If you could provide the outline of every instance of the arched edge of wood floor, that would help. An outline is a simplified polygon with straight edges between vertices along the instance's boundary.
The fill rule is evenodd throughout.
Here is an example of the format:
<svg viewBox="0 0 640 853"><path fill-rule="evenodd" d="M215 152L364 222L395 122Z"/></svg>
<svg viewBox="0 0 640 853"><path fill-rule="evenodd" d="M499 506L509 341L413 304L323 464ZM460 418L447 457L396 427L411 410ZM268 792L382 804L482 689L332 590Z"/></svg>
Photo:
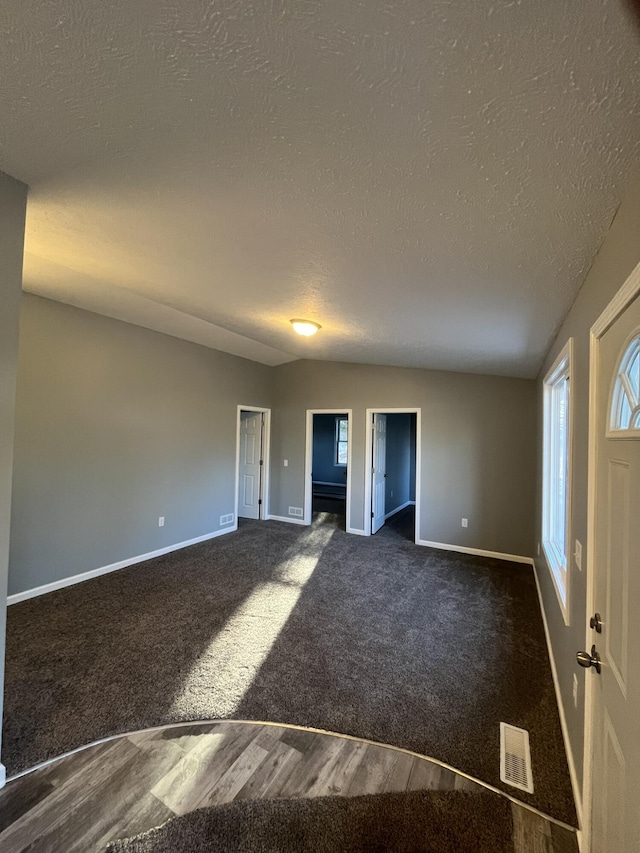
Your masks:
<svg viewBox="0 0 640 853"><path fill-rule="evenodd" d="M6 784L81 752L104 743L142 733L187 726L208 726L218 723L229 723L256 726L271 726L331 736L351 741L391 750L429 762L452 772L486 789L502 796L519 806L565 829L580 833L583 827L575 827L551 816L494 786L434 757L418 753L408 749L338 732L293 724L269 721L226 719L194 720L186 720L123 732L101 738L54 757L6 778Z"/></svg>

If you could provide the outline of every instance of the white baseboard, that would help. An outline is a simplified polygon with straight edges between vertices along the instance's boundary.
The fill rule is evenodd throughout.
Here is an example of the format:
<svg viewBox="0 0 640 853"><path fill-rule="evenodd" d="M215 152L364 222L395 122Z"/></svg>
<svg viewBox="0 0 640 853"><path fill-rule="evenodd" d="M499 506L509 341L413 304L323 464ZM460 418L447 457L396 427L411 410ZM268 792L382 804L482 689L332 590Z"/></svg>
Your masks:
<svg viewBox="0 0 640 853"><path fill-rule="evenodd" d="M367 536L366 532L362 529L353 528L351 527L347 527L346 530L347 533L362 536Z"/></svg>
<svg viewBox="0 0 640 853"><path fill-rule="evenodd" d="M529 557L485 550L456 545L441 543L418 539L415 544L442 550L487 557L507 561L533 565L533 559Z"/></svg>
<svg viewBox="0 0 640 853"><path fill-rule="evenodd" d="M550 634L535 562L532 561L535 581L541 610L546 641L550 662L560 721L572 786L579 827L583 828L583 806L573 754L569 737L565 714Z"/></svg>
<svg viewBox="0 0 640 853"><path fill-rule="evenodd" d="M237 522L236 524L204 535L114 563L30 589L8 596L6 604L10 605L100 576L183 548L206 541L237 530Z"/></svg>
<svg viewBox="0 0 640 853"><path fill-rule="evenodd" d="M274 515L268 515L266 520L272 520L294 524L303 525L307 525L303 518L286 517Z"/></svg>
<svg viewBox="0 0 640 853"><path fill-rule="evenodd" d="M390 512L385 515L385 521L406 508L411 505L415 505L415 501L409 500L397 507Z"/></svg>

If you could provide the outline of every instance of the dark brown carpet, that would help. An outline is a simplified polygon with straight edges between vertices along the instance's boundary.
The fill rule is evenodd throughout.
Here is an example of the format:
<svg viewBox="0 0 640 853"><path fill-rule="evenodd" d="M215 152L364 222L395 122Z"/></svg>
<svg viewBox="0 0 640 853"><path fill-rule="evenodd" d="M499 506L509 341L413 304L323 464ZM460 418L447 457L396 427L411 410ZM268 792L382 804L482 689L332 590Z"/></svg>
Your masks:
<svg viewBox="0 0 640 853"><path fill-rule="evenodd" d="M112 843L106 848L111 853L208 853L212 851L240 853L420 853L513 853L511 807L499 795L419 791L410 793L391 793L350 798L332 797L312 799L250 800L199 810L171 820L162 826L141 835Z"/></svg>
<svg viewBox="0 0 640 853"><path fill-rule="evenodd" d="M576 819L532 567L415 546L395 534L391 525L371 539L349 535L336 528L334 515L318 515L310 528L276 522L245 522L238 532L9 607L8 616L3 760L10 774L106 735L174 722L202 719L251 719L310 726L404 747L438 759L509 792L572 826ZM530 731L535 792L527 796L499 781L499 724L502 720Z"/></svg>

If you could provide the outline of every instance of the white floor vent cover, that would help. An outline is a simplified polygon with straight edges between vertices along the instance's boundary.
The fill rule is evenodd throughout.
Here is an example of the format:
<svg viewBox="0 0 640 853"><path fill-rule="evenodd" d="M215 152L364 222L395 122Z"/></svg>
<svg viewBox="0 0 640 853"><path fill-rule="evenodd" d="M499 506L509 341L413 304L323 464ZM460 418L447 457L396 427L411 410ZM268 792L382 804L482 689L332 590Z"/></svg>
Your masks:
<svg viewBox="0 0 640 853"><path fill-rule="evenodd" d="M533 783L531 767L531 760L529 742L529 734L526 730L501 722L500 727L500 777L502 781L514 787L533 794Z"/></svg>

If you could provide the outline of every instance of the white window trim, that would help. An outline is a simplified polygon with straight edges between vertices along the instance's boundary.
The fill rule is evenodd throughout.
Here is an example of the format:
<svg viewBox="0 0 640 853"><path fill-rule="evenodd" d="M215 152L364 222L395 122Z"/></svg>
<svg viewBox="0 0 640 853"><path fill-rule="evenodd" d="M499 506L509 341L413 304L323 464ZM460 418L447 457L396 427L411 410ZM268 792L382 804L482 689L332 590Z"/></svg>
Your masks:
<svg viewBox="0 0 640 853"><path fill-rule="evenodd" d="M544 555L551 575L565 625L569 626L570 600L572 508L573 431L574 413L573 337L569 339L558 355L543 381L543 465L542 498L542 543ZM548 506L549 498L548 489L551 460L548 452L550 407L548 402L551 396L553 387L563 376L568 376L569 382L568 430L566 512L565 525L565 554L559 555L548 538ZM564 567L560 558L564 556Z"/></svg>
<svg viewBox="0 0 640 853"><path fill-rule="evenodd" d="M334 458L334 467L347 468L347 463L341 463L337 461L338 453L339 431L339 422L342 420L347 422L347 431L349 427L348 417L343 415L337 415L335 419ZM347 446L347 454L349 445L348 438L346 442Z"/></svg>

